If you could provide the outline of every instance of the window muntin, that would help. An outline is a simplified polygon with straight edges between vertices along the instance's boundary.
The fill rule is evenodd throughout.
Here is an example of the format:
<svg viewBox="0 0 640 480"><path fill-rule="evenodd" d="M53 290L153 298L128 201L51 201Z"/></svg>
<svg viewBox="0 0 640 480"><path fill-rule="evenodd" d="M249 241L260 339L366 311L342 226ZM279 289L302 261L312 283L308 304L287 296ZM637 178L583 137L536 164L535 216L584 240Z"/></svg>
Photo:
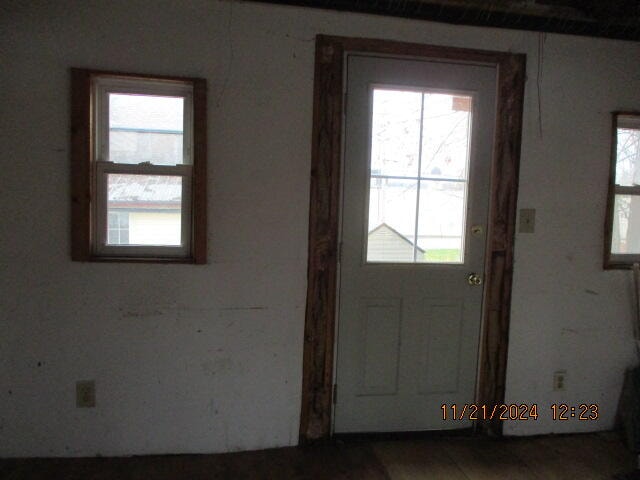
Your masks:
<svg viewBox="0 0 640 480"><path fill-rule="evenodd" d="M467 94L387 87L373 87L371 93L372 105L368 224L366 246L366 261L370 263L435 263L464 264L464 246L473 97Z"/></svg>
<svg viewBox="0 0 640 480"><path fill-rule="evenodd" d="M627 266L633 263L640 262L640 114L614 114L614 133L612 153L612 182L610 186L609 215L607 222L607 227L610 231L610 242L608 246L608 258L604 266Z"/></svg>

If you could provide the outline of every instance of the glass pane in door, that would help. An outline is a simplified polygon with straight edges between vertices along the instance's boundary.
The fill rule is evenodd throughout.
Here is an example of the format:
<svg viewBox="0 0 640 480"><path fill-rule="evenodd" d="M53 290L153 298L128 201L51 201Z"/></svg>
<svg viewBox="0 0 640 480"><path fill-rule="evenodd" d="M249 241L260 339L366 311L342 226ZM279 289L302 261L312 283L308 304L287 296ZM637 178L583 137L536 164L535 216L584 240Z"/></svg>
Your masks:
<svg viewBox="0 0 640 480"><path fill-rule="evenodd" d="M463 263L471 135L473 97L469 95L387 87L377 87L372 89L370 178L368 214L367 262L406 263Z"/></svg>

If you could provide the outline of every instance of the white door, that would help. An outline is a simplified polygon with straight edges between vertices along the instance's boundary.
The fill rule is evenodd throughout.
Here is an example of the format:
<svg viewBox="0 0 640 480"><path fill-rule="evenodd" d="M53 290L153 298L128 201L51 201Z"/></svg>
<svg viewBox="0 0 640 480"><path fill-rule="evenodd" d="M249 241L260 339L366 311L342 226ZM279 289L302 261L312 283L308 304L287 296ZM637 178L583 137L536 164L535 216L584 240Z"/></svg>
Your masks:
<svg viewBox="0 0 640 480"><path fill-rule="evenodd" d="M407 59L397 59L351 55L347 64L346 133L342 214L338 336L334 429L336 433L434 430L469 427L470 422L444 419L442 405L474 403L483 290L482 286L496 98L496 71L493 67Z"/></svg>

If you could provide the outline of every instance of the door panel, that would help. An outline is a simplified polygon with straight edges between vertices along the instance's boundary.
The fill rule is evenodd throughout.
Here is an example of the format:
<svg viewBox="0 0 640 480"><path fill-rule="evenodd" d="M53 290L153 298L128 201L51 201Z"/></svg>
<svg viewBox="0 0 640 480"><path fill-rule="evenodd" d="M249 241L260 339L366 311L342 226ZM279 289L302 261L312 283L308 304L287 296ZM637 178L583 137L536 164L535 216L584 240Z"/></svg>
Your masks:
<svg viewBox="0 0 640 480"><path fill-rule="evenodd" d="M395 394L397 390L397 380L400 344L401 310L401 299L361 299L362 325L363 331L360 336L364 341L361 384L358 395L378 394Z"/></svg>
<svg viewBox="0 0 640 480"><path fill-rule="evenodd" d="M419 390L421 394L448 393L458 392L461 339L461 331L463 320L463 300L450 303L429 300L425 300L425 315L423 321L424 328L422 350L422 362L420 368L422 382Z"/></svg>
<svg viewBox="0 0 640 480"><path fill-rule="evenodd" d="M467 278L472 271L481 277L483 271L495 109L495 68L439 62L354 56L348 57L345 153L341 219L341 250L336 383L338 387L334 419L334 432L410 431L469 427L467 422L442 421L441 404L472 403L474 398L483 286L469 284Z"/></svg>

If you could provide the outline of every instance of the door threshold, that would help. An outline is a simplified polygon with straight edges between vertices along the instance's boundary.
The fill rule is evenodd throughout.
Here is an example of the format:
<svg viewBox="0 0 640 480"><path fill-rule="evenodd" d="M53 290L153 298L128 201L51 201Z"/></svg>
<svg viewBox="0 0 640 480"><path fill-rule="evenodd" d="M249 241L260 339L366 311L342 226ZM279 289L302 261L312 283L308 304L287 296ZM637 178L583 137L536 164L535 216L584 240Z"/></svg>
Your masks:
<svg viewBox="0 0 640 480"><path fill-rule="evenodd" d="M428 440L459 437L470 437L474 435L474 430L472 426L468 428L456 429L395 432L372 432L350 433L334 433L332 437L334 441L348 443L355 442L353 443L376 441L423 440Z"/></svg>

